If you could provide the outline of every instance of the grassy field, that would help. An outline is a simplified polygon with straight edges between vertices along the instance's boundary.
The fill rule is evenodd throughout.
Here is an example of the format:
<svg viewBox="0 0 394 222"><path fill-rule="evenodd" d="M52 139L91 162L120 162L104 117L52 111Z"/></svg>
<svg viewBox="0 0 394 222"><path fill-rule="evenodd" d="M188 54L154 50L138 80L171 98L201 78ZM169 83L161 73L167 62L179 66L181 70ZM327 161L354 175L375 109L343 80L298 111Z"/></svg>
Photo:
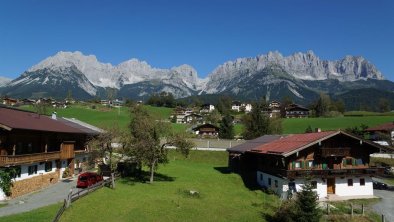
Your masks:
<svg viewBox="0 0 394 222"><path fill-rule="evenodd" d="M387 122L393 121L394 117L392 116L344 116L346 117L324 118L298 118L284 119L282 123L283 129L283 133L287 134L292 133L303 133L308 126L312 126L312 129L316 128L320 128L323 130L330 130L345 129L351 127L360 126L362 123L370 127L378 125Z"/></svg>
<svg viewBox="0 0 394 222"><path fill-rule="evenodd" d="M0 221L3 222L37 222L52 221L61 205L60 203L56 204L37 209L29 212L13 215L2 217L0 217Z"/></svg>
<svg viewBox="0 0 394 222"><path fill-rule="evenodd" d="M170 163L159 168L158 181L153 184L135 182L125 179L117 181L116 189L103 188L72 204L71 208L66 211L62 218L61 222L74 221L201 221L264 221L262 214L266 213L271 214L273 209L279 204L276 196L268 195L259 190L252 191L245 187L239 175L224 173L227 162L227 153L220 152L193 151L189 159L185 159L174 152L170 153ZM198 191L200 195L194 196L189 194L189 190Z"/></svg>
<svg viewBox="0 0 394 222"><path fill-rule="evenodd" d="M80 120L96 126L101 127L117 125L122 128L125 128L129 124L131 115L128 107L114 108L108 108L104 106L96 104L94 110L91 105L73 105L65 109L61 109L47 108L47 114L50 114L54 111L56 111L59 117L76 118ZM145 106L150 114L156 119L167 120L170 116L173 110L170 108L161 107ZM23 106L22 108L28 110L34 111L34 108L31 106ZM175 126L176 131L179 127Z"/></svg>
<svg viewBox="0 0 394 222"><path fill-rule="evenodd" d="M349 116L329 118L299 118L283 119L282 123L283 133L287 134L294 133L303 133L308 126L315 128L320 128L323 130L331 130L344 129L357 126L364 124L371 127L382 123L389 122L394 120L394 113L386 113L360 112L356 112L348 112L344 114L349 115ZM117 108L107 108L97 104L93 110L91 105L74 105L65 109L58 109L48 108L47 113L52 113L52 111L56 111L60 117L73 117L99 127L115 125L125 128L129 124L130 118L129 110L127 107ZM156 119L168 120L173 111L174 110L170 108L146 106L150 114ZM172 123L172 128L177 132L183 132L190 127L189 125ZM243 131L243 124L236 124L234 127L235 135L241 135ZM23 109L33 110L33 107L29 106L24 106Z"/></svg>

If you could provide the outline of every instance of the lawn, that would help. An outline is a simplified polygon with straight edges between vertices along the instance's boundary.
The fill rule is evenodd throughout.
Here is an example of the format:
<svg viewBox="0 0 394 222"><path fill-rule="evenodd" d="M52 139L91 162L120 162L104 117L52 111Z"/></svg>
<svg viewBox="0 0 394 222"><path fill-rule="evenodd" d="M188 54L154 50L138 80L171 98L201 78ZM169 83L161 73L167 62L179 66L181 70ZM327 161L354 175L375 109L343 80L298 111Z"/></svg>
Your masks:
<svg viewBox="0 0 394 222"><path fill-rule="evenodd" d="M56 111L58 116L60 117L75 118L93 125L100 127L110 126L117 125L122 128L126 128L130 121L130 112L128 107L112 108L108 108L99 104L89 105L73 105L65 109L61 109L47 108L47 114L50 114L54 111ZM174 109L162 107L145 106L148 111L155 119L168 120L173 110ZM34 108L31 106L23 106L19 108L34 111Z"/></svg>
<svg viewBox="0 0 394 222"><path fill-rule="evenodd" d="M71 208L66 211L62 217L62 222L73 221L264 221L262 214L266 213L271 214L278 204L278 198L272 195L268 195L259 190L252 191L245 187L239 175L226 172L227 158L227 153L223 152L192 151L189 159L185 159L172 151L170 155L170 163L159 168L159 176L155 176L159 180L152 184L136 182L125 179L117 181L116 189L103 188L72 204ZM191 196L189 190L198 191L199 195Z"/></svg>
<svg viewBox="0 0 394 222"><path fill-rule="evenodd" d="M2 217L0 217L0 221L3 222L35 222L48 221L52 221L61 205L60 203L40 208L32 211L19 214Z"/></svg>
<svg viewBox="0 0 394 222"><path fill-rule="evenodd" d="M378 125L386 122L390 122L394 120L394 116L344 116L346 117L324 118L296 118L284 119L282 123L283 129L283 133L287 134L292 133L303 133L308 126L312 126L312 129L316 128L320 128L323 130L330 130L345 129L351 127L360 126L362 123L370 127Z"/></svg>

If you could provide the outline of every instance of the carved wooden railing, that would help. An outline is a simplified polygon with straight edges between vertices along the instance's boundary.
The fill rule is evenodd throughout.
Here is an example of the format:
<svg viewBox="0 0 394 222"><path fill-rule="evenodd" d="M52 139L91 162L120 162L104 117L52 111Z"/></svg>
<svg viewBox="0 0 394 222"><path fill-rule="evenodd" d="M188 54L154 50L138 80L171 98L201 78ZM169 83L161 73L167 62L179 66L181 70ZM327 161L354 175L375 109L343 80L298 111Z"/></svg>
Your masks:
<svg viewBox="0 0 394 222"><path fill-rule="evenodd" d="M38 153L34 154L14 155L0 155L0 166L13 165L21 164L25 163L44 162L49 160L53 160L60 159L60 153L61 152L57 151L56 152Z"/></svg>
<svg viewBox="0 0 394 222"><path fill-rule="evenodd" d="M344 147L342 148L322 148L320 149L320 153L322 157L337 156L350 156L351 147Z"/></svg>
<svg viewBox="0 0 394 222"><path fill-rule="evenodd" d="M299 178L304 178L309 176L314 177L324 177L322 178L341 176L339 177L346 176L358 176L367 175L374 176L381 175L385 172L383 167L370 167L366 168L359 168L337 169L304 169L296 170L274 169L267 169L261 170L270 174L285 177L290 179Z"/></svg>

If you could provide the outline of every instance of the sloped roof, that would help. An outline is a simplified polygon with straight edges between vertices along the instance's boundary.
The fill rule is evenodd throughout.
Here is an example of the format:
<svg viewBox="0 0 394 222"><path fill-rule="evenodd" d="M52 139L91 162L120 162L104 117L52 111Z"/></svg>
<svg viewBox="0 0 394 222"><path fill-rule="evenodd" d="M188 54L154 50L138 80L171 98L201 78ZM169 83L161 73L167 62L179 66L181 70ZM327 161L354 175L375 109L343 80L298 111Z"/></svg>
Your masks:
<svg viewBox="0 0 394 222"><path fill-rule="evenodd" d="M96 135L105 131L103 130L87 123L74 118L69 118L61 117L63 118L58 118L58 120L65 122L63 123L74 128L76 128L88 134L95 135Z"/></svg>
<svg viewBox="0 0 394 222"><path fill-rule="evenodd" d="M255 139L247 141L244 143L227 149L228 152L243 153L247 151L249 151L258 147L262 145L283 137L283 135L265 135Z"/></svg>
<svg viewBox="0 0 394 222"><path fill-rule="evenodd" d="M274 154L287 156L297 151L310 146L317 143L322 140L329 138L342 132L339 131L324 131L326 132L307 133L303 134L299 134L289 135L272 141L268 143L263 144L251 150L251 151L261 153L270 154Z"/></svg>
<svg viewBox="0 0 394 222"><path fill-rule="evenodd" d="M8 130L19 129L41 131L52 132L73 133L84 134L84 131L75 127L65 124L63 121L55 120L50 117L44 115L40 115L32 112L3 107L0 107L0 128Z"/></svg>
<svg viewBox="0 0 394 222"><path fill-rule="evenodd" d="M216 126L212 124L206 123L207 124L203 124L196 127L192 129L192 130L196 131L201 129L202 128L216 128L214 129L219 130L219 127Z"/></svg>
<svg viewBox="0 0 394 222"><path fill-rule="evenodd" d="M390 123L386 123L373 127L369 127L371 128L366 129L366 131L390 131L394 129L394 122L388 122Z"/></svg>

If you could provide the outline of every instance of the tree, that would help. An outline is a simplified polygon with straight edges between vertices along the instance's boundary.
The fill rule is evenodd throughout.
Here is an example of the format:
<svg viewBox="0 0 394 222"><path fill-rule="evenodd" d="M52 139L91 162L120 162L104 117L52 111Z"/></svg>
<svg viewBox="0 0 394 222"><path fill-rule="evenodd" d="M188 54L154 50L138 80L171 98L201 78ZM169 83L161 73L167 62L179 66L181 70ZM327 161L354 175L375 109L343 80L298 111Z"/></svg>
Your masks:
<svg viewBox="0 0 394 222"><path fill-rule="evenodd" d="M269 126L269 117L266 115L262 113L262 108L264 104L258 103L254 103L252 107L253 107L251 112L243 116L242 122L244 123L245 129L243 136L246 139L253 139L266 134L270 133Z"/></svg>
<svg viewBox="0 0 394 222"><path fill-rule="evenodd" d="M317 193L313 190L314 188L312 183L310 179L306 178L301 191L297 193L297 198L295 203L296 205L296 217L297 215L296 221L303 222L319 222L319 221L321 217L322 216L321 211L318 207L318 197Z"/></svg>
<svg viewBox="0 0 394 222"><path fill-rule="evenodd" d="M46 115L47 113L47 105L45 103L41 102L39 103L35 103L33 106L34 109L37 114L42 115Z"/></svg>
<svg viewBox="0 0 394 222"><path fill-rule="evenodd" d="M380 98L379 101L379 111L382 112L389 112L391 110L390 103L388 100L389 99L384 98Z"/></svg>
<svg viewBox="0 0 394 222"><path fill-rule="evenodd" d="M128 144L127 155L133 157L140 166L148 166L150 173L150 183L153 183L154 179L154 172L156 171L159 164L163 164L168 162L167 156L168 150L164 148L169 145L177 147L177 150L187 157L191 148L193 147L193 143L186 140L184 135L176 134L171 132L169 124L161 121L157 121L148 113L146 109L141 106L135 106L131 108L132 119L129 125L130 133L130 141Z"/></svg>
<svg viewBox="0 0 394 222"><path fill-rule="evenodd" d="M221 96L219 99L217 106L218 111L222 114L224 114L230 111L232 103L232 98L228 96Z"/></svg>
<svg viewBox="0 0 394 222"><path fill-rule="evenodd" d="M283 118L287 117L286 116L286 109L289 105L293 103L292 99L288 96L286 96L282 98L281 103L280 110L282 119Z"/></svg>
<svg viewBox="0 0 394 222"><path fill-rule="evenodd" d="M108 164L111 170L111 173L114 169L116 164L113 160L114 146L113 148L112 143L116 142L121 144L125 144L123 142L124 132L120 130L120 128L115 125L115 126L110 127L106 128L99 134L88 141L88 145L97 156L101 158L107 158L107 154L109 163Z"/></svg>
<svg viewBox="0 0 394 222"><path fill-rule="evenodd" d="M329 96L325 94L321 93L319 99L317 100L316 107L316 116L320 117L325 116L328 114L331 102L331 100Z"/></svg>
<svg viewBox="0 0 394 222"><path fill-rule="evenodd" d="M209 113L206 117L206 121L210 123L215 125L218 124L222 117L221 116L221 115L217 109L215 109Z"/></svg>
<svg viewBox="0 0 394 222"><path fill-rule="evenodd" d="M219 137L223 139L232 139L234 138L234 134L233 119L230 115L229 113L226 113L224 117L223 117L221 122L220 125L219 133Z"/></svg>

